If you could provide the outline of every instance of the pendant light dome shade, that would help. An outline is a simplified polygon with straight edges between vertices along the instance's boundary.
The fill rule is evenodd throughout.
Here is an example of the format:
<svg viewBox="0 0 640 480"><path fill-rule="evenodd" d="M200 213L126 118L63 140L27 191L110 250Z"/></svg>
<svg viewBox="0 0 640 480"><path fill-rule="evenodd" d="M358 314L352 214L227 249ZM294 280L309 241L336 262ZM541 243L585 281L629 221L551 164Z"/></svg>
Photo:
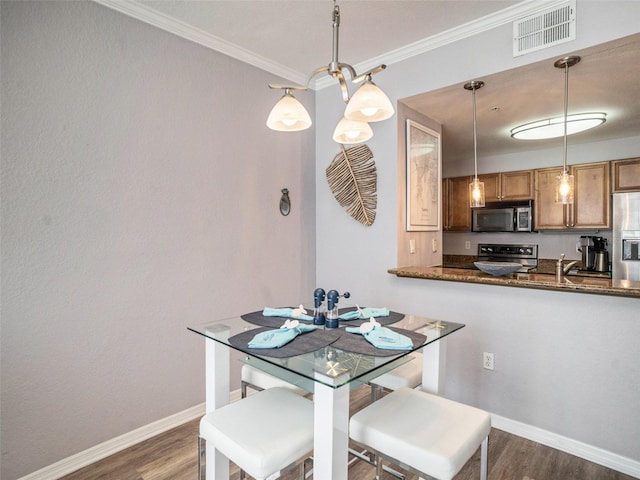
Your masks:
<svg viewBox="0 0 640 480"><path fill-rule="evenodd" d="M289 89L285 89L285 93L271 111L268 117L266 124L270 129L278 131L299 131L304 130L310 127L312 123L310 116L304 107L293 95Z"/></svg>
<svg viewBox="0 0 640 480"><path fill-rule="evenodd" d="M359 121L351 120L343 117L337 125L333 135L333 140L341 144L353 144L365 142L373 137L373 132L368 123Z"/></svg>
<svg viewBox="0 0 640 480"><path fill-rule="evenodd" d="M394 109L387 95L368 77L355 93L349 101L345 110L345 117L350 120L355 120L365 122L374 122L386 120L394 114Z"/></svg>

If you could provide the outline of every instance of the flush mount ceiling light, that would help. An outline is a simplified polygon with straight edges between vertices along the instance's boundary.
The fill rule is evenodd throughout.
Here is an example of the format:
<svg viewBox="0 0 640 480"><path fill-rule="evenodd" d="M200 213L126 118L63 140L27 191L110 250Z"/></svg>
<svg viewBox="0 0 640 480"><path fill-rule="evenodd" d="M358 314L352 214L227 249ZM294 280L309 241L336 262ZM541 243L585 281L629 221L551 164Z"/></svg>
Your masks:
<svg viewBox="0 0 640 480"><path fill-rule="evenodd" d="M516 139L529 140L536 140L552 138L556 138L564 135L565 118L561 116L532 122L516 127L511 130L511 136ZM583 113L567 115L567 135L578 133L598 126L606 122L606 114L601 112L590 112L588 113Z"/></svg>
<svg viewBox="0 0 640 480"><path fill-rule="evenodd" d="M297 131L305 129L311 126L311 119L302 105L293 95L292 90L307 90L312 79L318 74L325 73L338 80L342 93L343 100L347 105L344 116L335 129L333 138L336 142L344 144L360 143L372 138L373 132L367 123L385 120L391 117L395 112L389 99L379 87L373 83L372 76L387 67L383 64L358 76L352 65L338 62L338 45L340 18L339 6L334 0L333 19L333 46L331 63L327 66L318 68L311 73L305 86L268 85L271 89L285 89L285 94L270 112L267 122L267 127L279 131ZM352 83L356 84L364 82L350 99L344 71L348 72Z"/></svg>
<svg viewBox="0 0 640 480"><path fill-rule="evenodd" d="M477 171L477 135L476 112L476 90L481 88L485 85L483 81L472 81L464 84L464 89L472 91L473 105L473 127L474 149L474 179L469 185L469 199L471 208L485 207L485 202L484 183L479 181Z"/></svg>

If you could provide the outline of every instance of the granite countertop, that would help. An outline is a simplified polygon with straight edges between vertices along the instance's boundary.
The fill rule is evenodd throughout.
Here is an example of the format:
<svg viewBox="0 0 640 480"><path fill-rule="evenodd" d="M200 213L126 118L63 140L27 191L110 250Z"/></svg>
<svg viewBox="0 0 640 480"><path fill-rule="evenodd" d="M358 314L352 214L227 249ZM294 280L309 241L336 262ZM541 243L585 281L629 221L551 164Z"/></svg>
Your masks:
<svg viewBox="0 0 640 480"><path fill-rule="evenodd" d="M562 277L558 282L554 273L515 273L505 276L495 277L478 270L437 266L433 267L415 267L400 267L389 269L388 273L401 277L483 284L562 291L640 298L640 281L615 280L605 277L578 276L572 275Z"/></svg>

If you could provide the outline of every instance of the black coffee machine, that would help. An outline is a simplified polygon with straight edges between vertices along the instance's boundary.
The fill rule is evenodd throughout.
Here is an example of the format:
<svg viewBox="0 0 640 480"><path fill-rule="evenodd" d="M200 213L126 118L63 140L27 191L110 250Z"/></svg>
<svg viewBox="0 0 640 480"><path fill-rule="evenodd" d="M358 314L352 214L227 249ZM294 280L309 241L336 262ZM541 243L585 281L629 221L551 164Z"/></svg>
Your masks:
<svg viewBox="0 0 640 480"><path fill-rule="evenodd" d="M607 239L599 236L580 236L580 250L582 254L582 269L585 270L603 272L608 272L609 268L609 257L607 249Z"/></svg>

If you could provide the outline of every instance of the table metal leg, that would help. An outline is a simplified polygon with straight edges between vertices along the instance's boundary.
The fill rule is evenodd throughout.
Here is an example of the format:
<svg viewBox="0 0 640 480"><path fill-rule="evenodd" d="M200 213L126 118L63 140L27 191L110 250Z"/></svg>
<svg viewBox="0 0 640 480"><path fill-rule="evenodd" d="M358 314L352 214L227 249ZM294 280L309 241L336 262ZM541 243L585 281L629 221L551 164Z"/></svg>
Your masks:
<svg viewBox="0 0 640 480"><path fill-rule="evenodd" d="M229 403L230 390L229 369L230 364L229 355L229 348L211 339L207 339L205 349L206 363L205 372L206 378L205 382L206 388L206 412L211 412ZM205 464L206 480L228 480L229 476L229 460L216 449L205 445L206 451L206 460ZM224 329L215 332L216 337L229 336L228 329Z"/></svg>
<svg viewBox="0 0 640 480"><path fill-rule="evenodd" d="M422 383L421 390L435 394L442 393L444 384L445 372L446 346L446 338L437 341L425 346L422 351L423 355Z"/></svg>
<svg viewBox="0 0 640 480"><path fill-rule="evenodd" d="M314 394L314 441L313 466L314 478L337 480L348 480L348 453L349 389L348 385L336 389L316 382Z"/></svg>

